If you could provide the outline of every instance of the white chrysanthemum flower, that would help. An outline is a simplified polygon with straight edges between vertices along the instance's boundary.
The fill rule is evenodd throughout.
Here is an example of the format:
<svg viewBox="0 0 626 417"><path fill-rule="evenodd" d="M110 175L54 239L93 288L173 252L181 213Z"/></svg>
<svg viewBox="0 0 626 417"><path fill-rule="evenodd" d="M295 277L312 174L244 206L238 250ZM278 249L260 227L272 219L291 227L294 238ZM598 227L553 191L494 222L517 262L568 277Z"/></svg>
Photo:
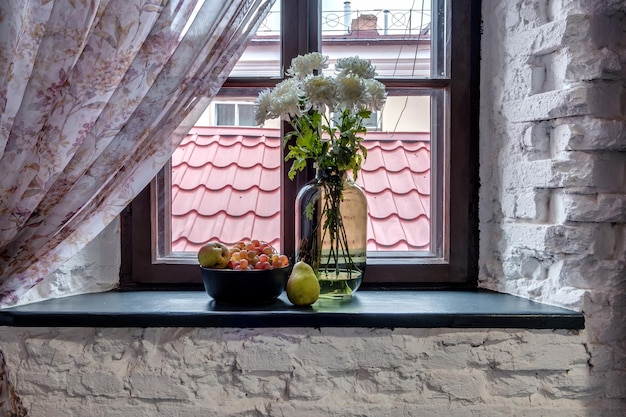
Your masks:
<svg viewBox="0 0 626 417"><path fill-rule="evenodd" d="M272 101L271 112L285 119L289 119L303 115L300 106L300 97L301 93L298 80L291 78L285 80L275 86L272 95Z"/></svg>
<svg viewBox="0 0 626 417"><path fill-rule="evenodd" d="M303 93L312 108L321 112L325 112L326 108L332 108L335 106L336 102L337 87L333 77L319 75L315 76L311 75L303 79L302 86Z"/></svg>
<svg viewBox="0 0 626 417"><path fill-rule="evenodd" d="M358 77L337 77L337 87L339 106L341 108L354 108L360 105L367 105L366 89L362 79Z"/></svg>
<svg viewBox="0 0 626 417"><path fill-rule="evenodd" d="M370 61L362 59L357 56L353 57L342 58L338 59L334 69L339 72L339 76L348 76L352 75L367 79L374 78L377 74L374 67Z"/></svg>
<svg viewBox="0 0 626 417"><path fill-rule="evenodd" d="M287 71L287 75L299 79L303 79L308 76L314 74L314 71L321 71L324 69L328 68L328 57L317 52L307 54L298 56L292 60L291 65Z"/></svg>
<svg viewBox="0 0 626 417"><path fill-rule="evenodd" d="M385 86L380 82L376 80L372 79L365 79L364 82L367 93L368 106L370 110L381 110L386 100L387 94L385 90Z"/></svg>
<svg viewBox="0 0 626 417"><path fill-rule="evenodd" d="M269 119L275 118L278 116L272 113L272 92L269 88L260 92L256 100L255 105L255 120L258 125L263 125L265 121Z"/></svg>
<svg viewBox="0 0 626 417"><path fill-rule="evenodd" d="M375 69L370 62L356 57L339 59L335 76L323 76L320 71L328 67L328 57L317 53L311 53L295 58L287 73L288 78L278 84L271 90L262 90L256 101L255 116L257 123L262 124L265 120L280 117L289 122L295 130L288 133L289 137L296 136L297 140L295 145L287 145L287 160L292 159L296 160L288 173L291 178L304 167L304 160L312 159L321 167L339 169L352 169L356 176L365 156L364 148L360 143L363 138L355 134L365 130L362 110L381 110L387 98L384 85L374 79ZM337 132L330 123L327 112L341 113L340 120L341 132ZM330 138L324 139L320 137L321 132L329 133ZM309 135L314 135L314 140L301 140L303 135L310 139ZM323 147L319 147L319 141L327 141ZM312 127L313 123L322 125Z"/></svg>

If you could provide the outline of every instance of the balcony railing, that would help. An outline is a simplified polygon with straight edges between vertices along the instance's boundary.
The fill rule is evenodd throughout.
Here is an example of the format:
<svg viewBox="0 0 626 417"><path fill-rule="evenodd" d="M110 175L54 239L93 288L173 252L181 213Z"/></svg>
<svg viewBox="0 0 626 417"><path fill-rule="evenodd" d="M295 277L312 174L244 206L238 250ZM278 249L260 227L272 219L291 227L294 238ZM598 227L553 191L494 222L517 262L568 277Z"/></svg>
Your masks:
<svg viewBox="0 0 626 417"><path fill-rule="evenodd" d="M322 11L323 36L333 36L348 35L356 31L375 31L380 35L394 35L425 36L429 35L431 20L431 11L427 9L351 9L347 8L344 10ZM278 35L279 10L272 10L261 25L257 32L258 36Z"/></svg>

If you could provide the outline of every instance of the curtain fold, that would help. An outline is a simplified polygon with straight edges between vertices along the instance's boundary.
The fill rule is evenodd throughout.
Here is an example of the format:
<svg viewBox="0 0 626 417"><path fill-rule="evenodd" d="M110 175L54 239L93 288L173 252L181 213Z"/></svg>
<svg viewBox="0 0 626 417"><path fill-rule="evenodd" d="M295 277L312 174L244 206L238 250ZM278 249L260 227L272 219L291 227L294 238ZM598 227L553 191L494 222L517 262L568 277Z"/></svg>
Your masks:
<svg viewBox="0 0 626 417"><path fill-rule="evenodd" d="M0 2L0 203L0 306L8 306L79 251L114 219L157 173L220 87L275 0L42 0L38 2Z"/></svg>

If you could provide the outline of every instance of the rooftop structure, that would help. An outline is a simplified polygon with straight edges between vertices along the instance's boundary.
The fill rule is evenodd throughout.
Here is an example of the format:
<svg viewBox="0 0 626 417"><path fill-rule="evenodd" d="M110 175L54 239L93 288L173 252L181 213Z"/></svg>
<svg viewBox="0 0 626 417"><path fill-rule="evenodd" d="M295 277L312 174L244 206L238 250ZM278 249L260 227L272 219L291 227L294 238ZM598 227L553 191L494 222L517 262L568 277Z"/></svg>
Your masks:
<svg viewBox="0 0 626 417"><path fill-rule="evenodd" d="M172 158L172 251L195 251L209 240L219 240L227 244L233 244L241 239L258 238L280 247L280 149L282 140L278 129L230 127L195 127L185 138ZM430 141L428 133L396 133L391 139L387 133L368 132L364 145L368 148L368 155L357 182L365 191L368 203L368 250L398 251L415 250L428 250L430 242Z"/></svg>

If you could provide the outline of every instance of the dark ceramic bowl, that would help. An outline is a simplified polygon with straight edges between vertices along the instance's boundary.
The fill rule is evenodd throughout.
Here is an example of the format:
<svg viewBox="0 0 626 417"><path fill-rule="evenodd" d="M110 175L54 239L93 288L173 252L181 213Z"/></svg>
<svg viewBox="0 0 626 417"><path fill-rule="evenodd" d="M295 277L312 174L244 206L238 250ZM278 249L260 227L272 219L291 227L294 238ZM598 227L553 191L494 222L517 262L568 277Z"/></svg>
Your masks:
<svg viewBox="0 0 626 417"><path fill-rule="evenodd" d="M200 267L203 281L206 292L217 302L222 303L240 305L251 305L266 304L275 300L284 290L292 268L286 267L268 270L246 270L216 269Z"/></svg>

